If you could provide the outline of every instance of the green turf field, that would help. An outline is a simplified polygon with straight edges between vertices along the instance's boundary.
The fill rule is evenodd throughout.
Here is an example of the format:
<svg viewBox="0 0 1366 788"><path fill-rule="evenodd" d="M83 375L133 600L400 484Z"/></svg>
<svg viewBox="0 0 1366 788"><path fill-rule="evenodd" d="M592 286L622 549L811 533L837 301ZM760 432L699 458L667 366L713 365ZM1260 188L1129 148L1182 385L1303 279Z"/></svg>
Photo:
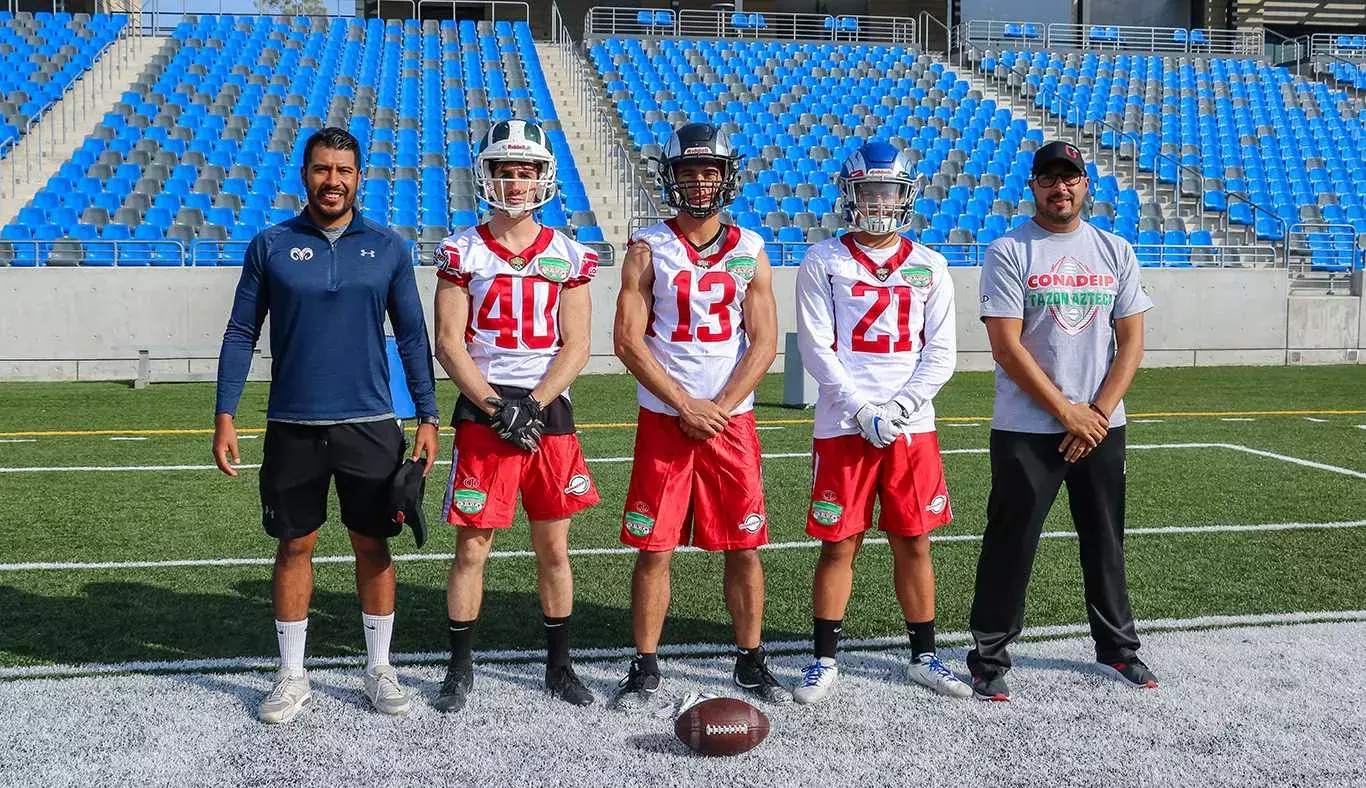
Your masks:
<svg viewBox="0 0 1366 788"><path fill-rule="evenodd" d="M122 384L0 384L0 610L0 666L273 656L277 649L271 621L268 564L26 568L35 561L52 564L268 558L274 547L260 529L254 470L232 480L209 468L212 385L162 385L136 391ZM1129 396L1129 566L1135 614L1140 618L1366 609L1366 576L1358 569L1366 538L1366 368L1358 367L1143 370ZM810 412L779 407L781 379L772 375L759 391L761 440L768 458L765 463L771 541L797 545L764 553L768 582L767 638L776 641L809 638L810 583L816 552L802 531L809 485ZM941 631L964 630L979 543L965 537L981 533L989 476L985 453L992 393L989 374L959 373L937 400L947 474L957 520L935 548ZM581 438L604 502L575 521L571 548L615 548L633 438L634 387L627 377L584 377L574 388ZM444 584L451 539L439 523L422 559L400 563L396 652L435 652L445 648ZM629 553L575 556L577 646L623 646L629 644ZM478 648L539 648L541 631L531 558L501 555L490 560ZM716 556L684 552L675 561L674 603L665 642L726 642L729 638ZM350 564L319 563L308 649L313 657L363 652ZM1049 538L1040 551L1029 602L1029 624L1084 623L1075 539ZM845 632L853 638L901 632L885 546L869 544L860 560ZM263 428L266 386L252 384L240 410L239 429ZM322 555L348 555L343 529L329 522L318 550ZM496 551L525 550L529 544L524 524L498 537ZM428 510L434 519L447 469L435 468L428 492ZM1071 531L1063 497L1045 530ZM241 441L243 463L259 462L259 439ZM440 393L443 411L454 405L454 388L443 382ZM394 541L395 554L415 552L406 533ZM1259 526L1254 530L1211 530L1210 526ZM120 470L61 470L76 465Z"/></svg>

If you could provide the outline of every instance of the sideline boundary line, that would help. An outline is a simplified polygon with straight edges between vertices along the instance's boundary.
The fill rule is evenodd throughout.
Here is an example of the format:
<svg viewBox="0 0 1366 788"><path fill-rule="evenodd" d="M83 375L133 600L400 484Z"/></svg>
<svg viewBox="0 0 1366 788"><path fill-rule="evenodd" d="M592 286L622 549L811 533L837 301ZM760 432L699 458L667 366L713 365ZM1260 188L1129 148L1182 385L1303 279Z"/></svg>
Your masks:
<svg viewBox="0 0 1366 788"><path fill-rule="evenodd" d="M0 438L85 437L116 436L174 436L213 435L213 428L136 428L130 429L48 430L28 430L0 432ZM1286 410L1213 411L1170 411L1136 412L1127 414L1128 419L1157 418L1202 418L1280 416L1365 415L1366 409L1290 409ZM813 424L813 418L765 418L756 420L756 425L796 425ZM580 424L577 429L634 429L637 422L626 422L597 422ZM989 422L991 416L958 416L954 417L937 417L936 421L946 423ZM264 427L242 427L237 430L239 435L264 434ZM448 427L442 427L440 434L452 435L453 431Z"/></svg>
<svg viewBox="0 0 1366 788"><path fill-rule="evenodd" d="M231 658L107 663L36 665L0 668L0 680L63 678L125 674L235 672L276 670L278 660L272 656ZM1136 622L1144 634L1243 627L1268 627L1320 623L1349 623L1366 621L1366 609L1270 614L1214 615L1182 619L1155 619ZM731 654L734 648L732 644L710 643L662 644L658 652L665 656L699 657ZM1089 635L1089 624L1068 624L1026 628L1019 641L1035 641L1059 639ZM544 659L544 649L528 650L495 650L475 652L476 670L490 663L525 662ZM902 635L842 640L841 647L860 650L904 649L906 638ZM575 649L574 654L580 661L604 661L630 658L636 651L633 647ZM397 665L422 665L443 663L449 659L447 651L392 654L391 662ZM307 658L304 664L309 668L363 668L366 658L361 656ZM766 652L774 654L808 653L810 641L782 641L764 644ZM966 645L972 642L968 632L951 632L938 635L940 645Z"/></svg>
<svg viewBox="0 0 1366 788"><path fill-rule="evenodd" d="M78 571L198 567L265 566L273 565L274 557L239 557L204 559L176 559L157 561L97 562L33 562L0 564L0 573L28 571ZM1126 529L1125 535L1130 537L1181 534L1207 534L1305 530L1351 529L1366 526L1366 519L1314 523L1294 522L1251 524L1164 526ZM570 548L569 556L635 555L636 548L619 547ZM394 562L450 561L455 557L452 553L404 553L391 556ZM758 548L765 551L818 548L821 543L813 538L808 540L771 543ZM931 537L932 543L980 542L983 536L975 534L945 534ZM531 550L496 550L489 553L489 558L529 558L535 555ZM352 555L314 556L313 564L349 564L355 562ZM1077 539L1076 531L1045 531L1040 536L1045 539ZM676 548L675 553L703 553L701 549L690 546ZM887 545L886 538L867 538L863 545Z"/></svg>

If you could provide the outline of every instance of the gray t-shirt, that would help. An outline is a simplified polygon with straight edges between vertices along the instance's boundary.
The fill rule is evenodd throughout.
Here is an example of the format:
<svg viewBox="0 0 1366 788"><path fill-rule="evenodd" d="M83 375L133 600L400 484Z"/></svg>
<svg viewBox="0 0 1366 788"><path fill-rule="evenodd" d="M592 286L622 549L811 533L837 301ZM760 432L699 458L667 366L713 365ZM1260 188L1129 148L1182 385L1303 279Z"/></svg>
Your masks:
<svg viewBox="0 0 1366 788"><path fill-rule="evenodd" d="M342 225L332 228L320 228L323 233L331 245L335 246L336 242L347 229L348 225Z"/></svg>
<svg viewBox="0 0 1366 788"><path fill-rule="evenodd" d="M1022 343L1042 369L1071 402L1088 402L1098 393L1115 354L1114 320L1148 311L1154 305L1141 288L1138 264L1132 246L1124 239L1083 222L1078 230L1067 233L1051 233L1030 220L991 243L986 251L981 276L981 316L1023 319ZM1062 424L1014 383L997 364L992 429L1032 433L1064 433ZM1126 423L1122 401L1110 417L1111 427Z"/></svg>

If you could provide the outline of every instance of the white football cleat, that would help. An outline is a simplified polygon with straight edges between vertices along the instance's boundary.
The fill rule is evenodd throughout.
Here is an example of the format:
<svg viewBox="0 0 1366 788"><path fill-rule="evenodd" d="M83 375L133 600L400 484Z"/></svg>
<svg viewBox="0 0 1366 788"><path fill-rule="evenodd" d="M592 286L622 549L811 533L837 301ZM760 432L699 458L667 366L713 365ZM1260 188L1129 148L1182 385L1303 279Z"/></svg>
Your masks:
<svg viewBox="0 0 1366 788"><path fill-rule="evenodd" d="M363 678L364 695L374 708L381 713L392 715L404 715L409 712L411 705L411 696L401 687L395 669L387 664L376 667L373 671L366 671Z"/></svg>
<svg viewBox="0 0 1366 788"><path fill-rule="evenodd" d="M306 673L298 676L292 675L286 670L282 670L277 673L276 682L258 709L258 721L268 724L281 724L289 722L310 705L312 701L310 684Z"/></svg>
<svg viewBox="0 0 1366 788"><path fill-rule="evenodd" d="M925 654L911 662L907 670L908 678L917 683L943 695L959 698L966 698L972 696L972 687L958 679L934 654Z"/></svg>
<svg viewBox="0 0 1366 788"><path fill-rule="evenodd" d="M795 688L793 694L795 702L803 704L812 704L821 702L832 693L838 678L838 669L833 658L821 657L803 670L803 682Z"/></svg>

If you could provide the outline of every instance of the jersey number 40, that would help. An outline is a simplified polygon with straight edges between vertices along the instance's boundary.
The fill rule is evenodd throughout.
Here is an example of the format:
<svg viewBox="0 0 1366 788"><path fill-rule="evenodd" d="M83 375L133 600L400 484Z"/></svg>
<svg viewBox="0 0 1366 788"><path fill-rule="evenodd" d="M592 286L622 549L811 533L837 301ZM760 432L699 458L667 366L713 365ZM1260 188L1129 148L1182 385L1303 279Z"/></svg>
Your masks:
<svg viewBox="0 0 1366 788"><path fill-rule="evenodd" d="M556 310L560 285L535 277L515 277L500 275L492 280L475 314L474 327L478 330L496 333L495 346L513 350L520 346L535 350L542 350L552 347L557 340L557 327Z"/></svg>

